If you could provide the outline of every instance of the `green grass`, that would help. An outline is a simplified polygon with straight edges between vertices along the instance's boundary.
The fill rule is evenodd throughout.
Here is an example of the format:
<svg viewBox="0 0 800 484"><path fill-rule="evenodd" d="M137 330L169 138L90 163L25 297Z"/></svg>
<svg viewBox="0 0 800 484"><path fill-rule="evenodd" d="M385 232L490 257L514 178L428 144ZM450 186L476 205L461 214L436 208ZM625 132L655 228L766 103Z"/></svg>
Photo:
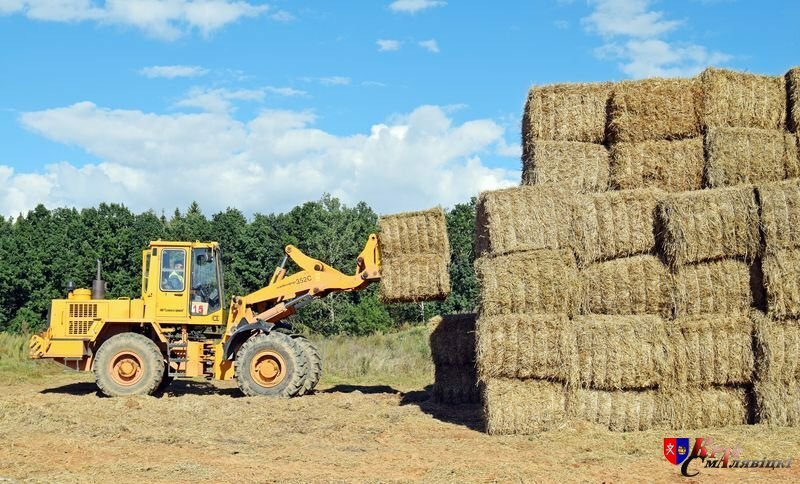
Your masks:
<svg viewBox="0 0 800 484"><path fill-rule="evenodd" d="M28 343L31 335L21 335L12 333L0 332L0 384L16 383L30 379L38 378L60 372L61 367L53 362L45 360L32 360L28 358Z"/></svg>

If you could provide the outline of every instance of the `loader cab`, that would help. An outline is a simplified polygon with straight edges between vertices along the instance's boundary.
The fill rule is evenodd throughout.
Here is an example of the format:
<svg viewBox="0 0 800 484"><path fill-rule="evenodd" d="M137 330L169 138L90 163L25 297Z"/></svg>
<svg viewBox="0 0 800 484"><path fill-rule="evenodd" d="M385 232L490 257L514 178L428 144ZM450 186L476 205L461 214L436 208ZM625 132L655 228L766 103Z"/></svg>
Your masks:
<svg viewBox="0 0 800 484"><path fill-rule="evenodd" d="M219 325L223 323L223 310L224 296L220 248L217 243L154 241L143 253L142 292L145 303L145 317L159 322L204 325Z"/></svg>

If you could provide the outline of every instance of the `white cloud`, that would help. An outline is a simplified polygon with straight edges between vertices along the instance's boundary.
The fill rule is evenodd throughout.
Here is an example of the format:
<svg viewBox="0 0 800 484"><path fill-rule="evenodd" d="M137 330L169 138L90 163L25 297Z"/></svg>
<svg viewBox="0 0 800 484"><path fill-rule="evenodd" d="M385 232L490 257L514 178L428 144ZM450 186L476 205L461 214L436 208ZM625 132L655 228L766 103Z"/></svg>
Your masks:
<svg viewBox="0 0 800 484"><path fill-rule="evenodd" d="M389 6L390 9L395 12L410 13L415 13L419 11L435 7L445 6L448 2L435 0L394 0Z"/></svg>
<svg viewBox="0 0 800 484"><path fill-rule="evenodd" d="M395 51L399 50L401 46L401 42L397 40L387 39L380 39L375 42L377 43L379 52L390 51Z"/></svg>
<svg viewBox="0 0 800 484"><path fill-rule="evenodd" d="M217 88L213 89L203 88L192 88L186 97L177 102L175 106L196 108L208 112L220 113L230 111L233 107L233 102L238 101L263 101L266 89L236 89L232 90L224 88Z"/></svg>
<svg viewBox="0 0 800 484"><path fill-rule="evenodd" d="M162 66L152 66L143 68L139 71L140 75L150 78L163 78L172 79L182 77L197 77L206 75L208 70L199 66L175 65L166 65Z"/></svg>
<svg viewBox="0 0 800 484"><path fill-rule="evenodd" d="M323 85L330 86L339 86L348 85L351 83L351 79L349 77L339 76L331 76L327 77L322 77L317 80Z"/></svg>
<svg viewBox="0 0 800 484"><path fill-rule="evenodd" d="M193 30L198 30L205 36L244 17L254 17L260 15L270 8L266 5L251 4L247 1L235 0L109 0L102 1L84 0L0 0L0 14L22 14L34 20L61 22L72 22L93 21L103 24L115 24L137 28L152 36L168 40L173 40Z"/></svg>
<svg viewBox="0 0 800 484"><path fill-rule="evenodd" d="M307 97L308 93L305 91L289 87L282 87L268 86L263 89L267 92L278 95L286 97Z"/></svg>
<svg viewBox="0 0 800 484"><path fill-rule="evenodd" d="M440 51L437 41L434 39L429 39L431 40L427 40L418 42L419 45L424 48L433 53L439 53Z"/></svg>
<svg viewBox="0 0 800 484"><path fill-rule="evenodd" d="M295 20L295 16L289 12L284 10L280 10L270 14L270 18L276 21L283 22L290 22Z"/></svg>
<svg viewBox="0 0 800 484"><path fill-rule="evenodd" d="M594 11L582 21L587 28L605 37L621 36L628 36L642 38L649 38L656 37L673 30L681 25L682 21L669 20L665 19L664 12L648 10L651 0L590 0L589 4L595 7Z"/></svg>
<svg viewBox="0 0 800 484"><path fill-rule="evenodd" d="M0 212L9 216L31 208L40 202L50 206L91 206L102 201L124 203L135 210L185 208L194 199L209 213L232 205L249 213L281 211L329 192L350 204L364 200L382 213L424 208L439 204L446 206L466 200L483 190L516 185L520 171L487 166L480 158L484 153L510 152L503 139L504 129L493 120L481 119L455 124L440 106L421 106L409 113L391 117L389 121L373 125L369 132L339 137L314 126L315 116L309 111L265 110L245 123L224 112L156 114L133 110L105 109L87 101L65 107L22 114L21 123L29 129L53 141L74 145L103 161L78 167L62 161L35 172L17 172L6 166L0 166Z"/></svg>
<svg viewBox="0 0 800 484"><path fill-rule="evenodd" d="M684 46L671 44L657 39L650 39L646 40L631 40L622 45L608 50L614 52L612 56L623 60L619 68L631 78L693 76L700 72L709 65L718 65L730 60L731 56L717 52L709 52L705 47L692 44Z"/></svg>

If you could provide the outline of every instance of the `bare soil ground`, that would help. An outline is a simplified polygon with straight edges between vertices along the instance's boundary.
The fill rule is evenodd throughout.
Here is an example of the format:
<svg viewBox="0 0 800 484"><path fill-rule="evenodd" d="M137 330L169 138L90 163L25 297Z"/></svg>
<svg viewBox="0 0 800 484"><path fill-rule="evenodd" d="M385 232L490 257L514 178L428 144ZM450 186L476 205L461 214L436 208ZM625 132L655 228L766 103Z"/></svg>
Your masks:
<svg viewBox="0 0 800 484"><path fill-rule="evenodd" d="M762 426L744 426L688 432L661 432L613 433L596 426L576 424L535 436L489 436L482 432L479 406L441 406L430 401L424 384L398 389L379 384L329 386L313 395L287 400L244 398L229 384L212 385L204 382L177 382L163 396L114 399L99 397L89 375L60 375L0 385L0 480L63 482L134 482L401 481L684 481L677 468L662 457L662 437L712 435L719 444L740 445L749 459L797 457L800 446L800 429L772 429ZM700 469L700 479L800 481L800 461L788 470Z"/></svg>

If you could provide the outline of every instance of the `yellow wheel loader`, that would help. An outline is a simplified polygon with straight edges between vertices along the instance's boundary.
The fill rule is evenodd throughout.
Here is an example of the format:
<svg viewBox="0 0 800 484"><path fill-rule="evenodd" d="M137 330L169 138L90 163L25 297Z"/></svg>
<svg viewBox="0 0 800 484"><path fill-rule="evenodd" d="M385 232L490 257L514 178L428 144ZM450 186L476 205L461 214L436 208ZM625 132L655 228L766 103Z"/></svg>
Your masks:
<svg viewBox="0 0 800 484"><path fill-rule="evenodd" d="M280 266L276 268L267 286L247 295L231 297L229 308L223 307L225 300L219 244L212 242L186 242L154 241L142 254L141 298L106 299L100 264L91 290L68 287L67 299L52 300L48 329L30 340L30 358L50 358L73 370L94 372L99 391L109 396L150 394L164 389L175 378L203 377L220 380L236 379L243 394L285 397L302 395L313 390L321 376L320 356L313 344L295 332L286 319L307 303L333 292L361 290L381 278L381 258L377 235L371 234L357 260L354 274L347 275L289 245ZM290 259L300 268L288 276L286 264Z"/></svg>

